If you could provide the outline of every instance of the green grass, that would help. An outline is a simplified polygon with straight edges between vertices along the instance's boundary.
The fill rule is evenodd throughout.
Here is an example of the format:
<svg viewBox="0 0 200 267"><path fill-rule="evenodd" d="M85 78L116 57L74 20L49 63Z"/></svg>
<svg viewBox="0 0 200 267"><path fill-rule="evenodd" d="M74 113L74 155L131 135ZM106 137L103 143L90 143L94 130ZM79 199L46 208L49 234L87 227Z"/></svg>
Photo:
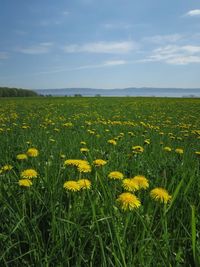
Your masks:
<svg viewBox="0 0 200 267"><path fill-rule="evenodd" d="M200 173L200 157L194 153L200 150L200 99L128 98L69 98L0 99L0 168L8 164L14 167L9 171L3 171L0 175L0 266L43 266L47 267L111 266L115 267L152 266L200 266L200 244L199 240L200 218ZM141 202L140 208L124 212L116 200L123 190L121 181L110 180L107 175L112 171L121 171L126 179L141 174L149 180L149 189L134 192ZM77 180L81 177L91 180L91 189L74 192L67 191L62 187L66 180ZM63 166L66 159L86 159L92 167L92 173L80 173L73 167ZM32 179L33 185L28 188L20 187L18 183L22 170L31 168L39 173L39 177ZM171 201L165 205L150 198L150 191L156 187L164 187L172 197ZM17 154L24 153L31 147L37 148L40 156L22 161L16 159ZM103 159L108 162L104 167L95 168L92 162L96 159ZM144 153L134 154L131 147L138 145L144 147ZM175 152L175 148L182 148L184 152L181 156ZM107 141L115 138L117 146L106 143ZM86 153L80 152L81 147L87 147L90 151ZM171 152L163 151L165 146L172 148ZM150 139L150 144L144 144L145 139ZM69 121L73 126L63 126ZM87 145L80 145L81 140Z"/></svg>

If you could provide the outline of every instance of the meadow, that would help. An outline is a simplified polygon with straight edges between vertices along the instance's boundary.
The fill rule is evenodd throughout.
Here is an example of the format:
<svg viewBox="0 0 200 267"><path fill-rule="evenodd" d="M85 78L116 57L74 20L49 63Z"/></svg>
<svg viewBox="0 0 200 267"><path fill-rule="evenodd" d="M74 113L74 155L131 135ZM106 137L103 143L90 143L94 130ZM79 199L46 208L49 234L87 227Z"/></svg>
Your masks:
<svg viewBox="0 0 200 267"><path fill-rule="evenodd" d="M102 97L92 98L75 98L71 97L57 98L36 98L0 99L0 106L0 266L75 267L83 266L124 267L200 266L200 156L200 99L140 98L106 98Z"/></svg>

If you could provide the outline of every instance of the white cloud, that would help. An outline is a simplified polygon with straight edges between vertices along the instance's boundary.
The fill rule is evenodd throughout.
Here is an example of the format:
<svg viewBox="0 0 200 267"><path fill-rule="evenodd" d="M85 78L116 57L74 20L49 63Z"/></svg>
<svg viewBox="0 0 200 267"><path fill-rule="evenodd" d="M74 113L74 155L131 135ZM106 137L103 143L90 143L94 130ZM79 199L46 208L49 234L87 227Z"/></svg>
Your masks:
<svg viewBox="0 0 200 267"><path fill-rule="evenodd" d="M53 69L48 70L44 71L42 71L35 73L31 73L30 76L50 74L57 73L65 72L69 72L83 70L91 69L106 68L127 64L130 63L124 60L109 60L98 64L94 64L84 65L79 66L70 68L62 67L60 67L58 66Z"/></svg>
<svg viewBox="0 0 200 267"><path fill-rule="evenodd" d="M169 43L174 43L182 39L183 37L182 35L178 34L171 34L169 35L159 35L151 36L143 38L143 41L146 41L159 44L162 43L171 42Z"/></svg>
<svg viewBox="0 0 200 267"><path fill-rule="evenodd" d="M133 28L133 25L132 25L128 23L105 23L104 25L103 23L103 27L108 30L117 30L121 29L124 30Z"/></svg>
<svg viewBox="0 0 200 267"><path fill-rule="evenodd" d="M82 52L93 53L99 53L118 54L125 54L137 49L138 45L134 42L130 41L123 41L121 42L98 42L82 44L83 45L74 44L68 45L64 47L64 51L67 53L78 53Z"/></svg>
<svg viewBox="0 0 200 267"><path fill-rule="evenodd" d="M23 48L17 48L16 50L19 52L26 54L34 54L32 55L40 54L44 54L50 52L51 49L53 45L53 43L49 42L43 42L45 43L40 43L40 44L27 47Z"/></svg>
<svg viewBox="0 0 200 267"><path fill-rule="evenodd" d="M164 62L169 64L180 65L184 65L192 63L200 63L200 46L186 45L181 46L175 45L166 45L168 46L160 47L158 48L153 50L151 55L145 59L140 61L141 62Z"/></svg>
<svg viewBox="0 0 200 267"><path fill-rule="evenodd" d="M192 17L196 16L200 16L200 9L196 9L188 11L185 15L188 16Z"/></svg>
<svg viewBox="0 0 200 267"><path fill-rule="evenodd" d="M7 52L0 52L0 60L3 59L7 59L9 57Z"/></svg>
<svg viewBox="0 0 200 267"><path fill-rule="evenodd" d="M123 60L112 60L104 62L104 66L112 66L123 65L127 63L127 61Z"/></svg>

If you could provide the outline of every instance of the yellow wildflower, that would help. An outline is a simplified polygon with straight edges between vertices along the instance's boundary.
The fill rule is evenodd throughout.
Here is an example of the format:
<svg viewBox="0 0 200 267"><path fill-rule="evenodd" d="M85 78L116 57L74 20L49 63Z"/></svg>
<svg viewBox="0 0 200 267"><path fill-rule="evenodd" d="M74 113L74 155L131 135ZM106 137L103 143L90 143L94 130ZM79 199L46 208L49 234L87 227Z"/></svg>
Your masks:
<svg viewBox="0 0 200 267"><path fill-rule="evenodd" d="M12 165L8 164L5 165L0 169L5 172L7 171L9 171L14 167Z"/></svg>
<svg viewBox="0 0 200 267"><path fill-rule="evenodd" d="M153 188L155 189L151 190L150 195L154 200L159 201L165 203L165 204L171 200L171 197L167 191L168 190L166 190L163 188Z"/></svg>
<svg viewBox="0 0 200 267"><path fill-rule="evenodd" d="M176 150L175 148L175 152L179 154L183 154L184 152L185 151L181 148L177 148Z"/></svg>
<svg viewBox="0 0 200 267"><path fill-rule="evenodd" d="M91 167L87 161L83 162L78 165L78 170L79 172L83 172L86 173L91 172Z"/></svg>
<svg viewBox="0 0 200 267"><path fill-rule="evenodd" d="M122 180L124 176L123 175L121 172L117 171L112 171L114 172L110 172L108 176L110 179L118 180Z"/></svg>
<svg viewBox="0 0 200 267"><path fill-rule="evenodd" d="M72 191L75 192L80 190L81 188L78 182L76 181L69 180L71 181L66 181L63 186L66 190Z"/></svg>
<svg viewBox="0 0 200 267"><path fill-rule="evenodd" d="M166 146L166 147L163 148L163 150L167 152L171 152L173 150L171 148Z"/></svg>
<svg viewBox="0 0 200 267"><path fill-rule="evenodd" d="M93 161L93 164L97 167L103 166L103 165L107 164L107 161L101 159L97 159Z"/></svg>
<svg viewBox="0 0 200 267"><path fill-rule="evenodd" d="M108 143L113 145L117 145L117 142L115 140L111 139L107 141Z"/></svg>
<svg viewBox="0 0 200 267"><path fill-rule="evenodd" d="M29 157L37 157L39 153L37 149L35 148L29 148L26 153Z"/></svg>
<svg viewBox="0 0 200 267"><path fill-rule="evenodd" d="M133 146L132 148L134 153L142 153L144 150L145 149L141 146Z"/></svg>
<svg viewBox="0 0 200 267"><path fill-rule="evenodd" d="M144 144L148 144L149 146L150 142L150 139L145 139L144 142Z"/></svg>
<svg viewBox="0 0 200 267"><path fill-rule="evenodd" d="M149 183L147 178L146 177L141 175L138 175L134 177L133 180L134 181L138 184L139 189L147 189L149 187Z"/></svg>
<svg viewBox="0 0 200 267"><path fill-rule="evenodd" d="M80 162L81 161L83 160L73 159L67 159L69 160L65 160L64 164L67 165L78 166Z"/></svg>
<svg viewBox="0 0 200 267"><path fill-rule="evenodd" d="M131 193L125 192L127 193L124 193L120 194L118 198L117 199L118 202L120 203L122 210L126 211L127 210L132 210L136 208L140 208L139 207L141 204L140 200L133 194Z"/></svg>
<svg viewBox="0 0 200 267"><path fill-rule="evenodd" d="M125 179L122 181L122 185L125 190L130 191L137 191L139 188L137 181L135 181L132 179Z"/></svg>
<svg viewBox="0 0 200 267"><path fill-rule="evenodd" d="M28 158L26 154L19 154L15 157L19 160L26 160Z"/></svg>
<svg viewBox="0 0 200 267"><path fill-rule="evenodd" d="M20 179L18 182L19 185L25 187L30 187L32 184L31 180L27 179Z"/></svg>
<svg viewBox="0 0 200 267"><path fill-rule="evenodd" d="M80 151L84 153L85 152L89 152L89 149L87 148L81 148Z"/></svg>
<svg viewBox="0 0 200 267"><path fill-rule="evenodd" d="M79 184L79 185L81 189L90 189L91 187L91 182L87 179L81 179L76 182Z"/></svg>
<svg viewBox="0 0 200 267"><path fill-rule="evenodd" d="M25 179L29 179L36 178L38 175L37 171L33 169L27 169L21 172L21 177Z"/></svg>
<svg viewBox="0 0 200 267"><path fill-rule="evenodd" d="M86 145L86 142L82 141L79 143L82 145Z"/></svg>

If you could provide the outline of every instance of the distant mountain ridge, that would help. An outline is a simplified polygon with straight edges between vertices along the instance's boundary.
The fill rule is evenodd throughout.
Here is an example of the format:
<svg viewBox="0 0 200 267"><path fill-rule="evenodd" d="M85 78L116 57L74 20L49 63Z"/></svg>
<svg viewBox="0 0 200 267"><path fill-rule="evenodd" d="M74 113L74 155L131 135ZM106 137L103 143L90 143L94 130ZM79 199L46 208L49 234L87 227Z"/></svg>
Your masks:
<svg viewBox="0 0 200 267"><path fill-rule="evenodd" d="M63 96L72 96L76 95L89 96L98 96L96 95L105 96L119 96L117 97L124 96L142 96L169 97L200 97L200 88L192 89L194 88L162 88L144 87L138 88L132 87L128 87L130 88L118 89L104 89L82 88L71 88L49 89L35 89L34 91L42 95Z"/></svg>

